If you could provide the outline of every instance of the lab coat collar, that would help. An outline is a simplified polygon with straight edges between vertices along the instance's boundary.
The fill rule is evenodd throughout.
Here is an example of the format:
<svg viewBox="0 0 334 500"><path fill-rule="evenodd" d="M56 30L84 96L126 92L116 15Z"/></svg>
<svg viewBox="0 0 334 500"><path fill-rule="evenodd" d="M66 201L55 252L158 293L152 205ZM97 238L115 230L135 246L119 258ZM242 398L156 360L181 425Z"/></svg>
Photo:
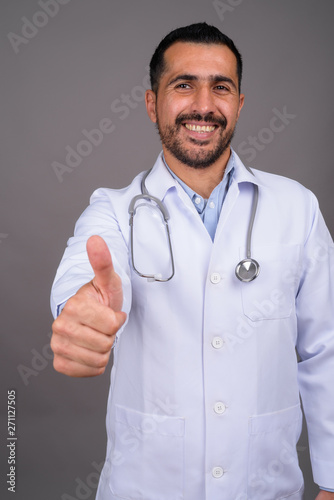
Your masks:
<svg viewBox="0 0 334 500"><path fill-rule="evenodd" d="M152 194L163 201L165 197L167 192L172 189L178 190L178 184L166 167L162 158L162 151L161 151L152 169L145 182L148 192Z"/></svg>
<svg viewBox="0 0 334 500"><path fill-rule="evenodd" d="M146 180L147 191L163 201L168 191L174 189L178 191L180 187L178 183L169 172L164 163L161 151L149 175ZM261 181L256 175L256 171L254 171L255 176L246 168L239 157L232 148L231 153L233 156L234 171L233 178L233 182L240 183L249 182L253 184L256 184L261 187L265 187Z"/></svg>
<svg viewBox="0 0 334 500"><path fill-rule="evenodd" d="M232 150L233 160L235 169L233 177L233 181L237 183L249 182L257 185L260 187L265 187L264 183L259 178L255 169L251 168L252 173L247 169L239 157L233 149Z"/></svg>

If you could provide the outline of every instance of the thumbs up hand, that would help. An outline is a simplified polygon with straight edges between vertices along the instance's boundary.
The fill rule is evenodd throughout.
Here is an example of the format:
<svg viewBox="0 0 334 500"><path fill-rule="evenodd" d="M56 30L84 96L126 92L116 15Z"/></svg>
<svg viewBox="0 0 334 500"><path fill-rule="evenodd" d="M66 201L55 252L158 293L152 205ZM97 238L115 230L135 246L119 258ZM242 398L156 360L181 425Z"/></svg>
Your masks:
<svg viewBox="0 0 334 500"><path fill-rule="evenodd" d="M114 270L109 250L103 239L98 236L91 236L87 242L87 253L95 276L90 282L81 287L75 295L68 300L62 312L54 322L52 327L53 333L51 340L51 347L54 353L54 368L61 373L75 377L95 376L103 373L108 362L112 346L117 332L125 322L126 314L121 311L123 296L121 279Z"/></svg>

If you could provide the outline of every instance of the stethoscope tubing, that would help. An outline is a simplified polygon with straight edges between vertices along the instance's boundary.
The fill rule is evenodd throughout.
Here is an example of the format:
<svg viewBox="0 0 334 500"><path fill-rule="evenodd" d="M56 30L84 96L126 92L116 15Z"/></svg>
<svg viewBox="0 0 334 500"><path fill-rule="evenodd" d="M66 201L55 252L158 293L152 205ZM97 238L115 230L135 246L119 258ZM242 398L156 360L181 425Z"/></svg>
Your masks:
<svg viewBox="0 0 334 500"><path fill-rule="evenodd" d="M168 221L171 219L167 208L161 200L149 193L144 182L152 169L150 169L145 174L141 182L141 189L142 193L133 197L129 205L128 211L130 215L129 221L130 231L131 263L134 271L141 277L148 279L148 281L153 281L166 282L172 279L175 273L175 266ZM157 275L149 274L143 274L136 268L134 260L133 231L134 223L133 225L134 216L136 212L136 203L140 200L153 201L158 207L163 217L165 225L171 260L171 264L172 270L171 275L167 278L163 278Z"/></svg>
<svg viewBox="0 0 334 500"><path fill-rule="evenodd" d="M254 222L257 211L259 195L259 189L257 184L253 184L253 196L251 213L247 232L246 247L246 258L238 263L235 269L235 274L238 279L242 282L250 282L254 280L259 274L260 270L260 266L258 262L251 257L251 250L252 238ZM245 168L255 177L253 171L248 167Z"/></svg>

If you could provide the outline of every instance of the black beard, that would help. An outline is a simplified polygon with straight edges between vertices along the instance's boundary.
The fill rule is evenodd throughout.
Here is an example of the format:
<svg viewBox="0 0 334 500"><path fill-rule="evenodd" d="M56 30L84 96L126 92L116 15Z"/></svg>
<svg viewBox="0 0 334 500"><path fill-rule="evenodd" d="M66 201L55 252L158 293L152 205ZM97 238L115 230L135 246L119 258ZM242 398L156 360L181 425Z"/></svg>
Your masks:
<svg viewBox="0 0 334 500"><path fill-rule="evenodd" d="M190 167L199 169L203 169L208 167L215 163L222 155L230 145L234 135L235 129L228 131L224 136L223 134L226 129L227 123L226 118L216 119L210 114L203 116L196 114L191 115L181 115L175 119L175 126L167 126L162 132L158 118L156 124L160 137L162 143L166 148L177 160ZM219 126L219 141L215 148L208 151L193 151L184 147L178 137L178 133L183 125L184 121L191 121L208 122ZM192 143L199 146L207 144L208 140L197 140L193 138L189 138Z"/></svg>

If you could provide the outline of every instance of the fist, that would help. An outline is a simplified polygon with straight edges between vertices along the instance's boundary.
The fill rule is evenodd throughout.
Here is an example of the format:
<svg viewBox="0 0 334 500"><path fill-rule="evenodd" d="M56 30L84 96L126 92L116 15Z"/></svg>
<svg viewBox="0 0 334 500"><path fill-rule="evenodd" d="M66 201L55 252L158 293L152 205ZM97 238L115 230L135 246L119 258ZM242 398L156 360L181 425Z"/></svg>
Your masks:
<svg viewBox="0 0 334 500"><path fill-rule="evenodd" d="M54 322L52 327L53 333L51 340L51 347L54 353L54 367L56 371L70 376L77 377L95 376L104 373L117 332L126 321L126 314L121 311L123 296L121 279L114 270L110 253L106 244L100 236L91 236L87 242L87 249L88 257L95 275L93 279L78 290L74 296L68 300L62 312Z"/></svg>

